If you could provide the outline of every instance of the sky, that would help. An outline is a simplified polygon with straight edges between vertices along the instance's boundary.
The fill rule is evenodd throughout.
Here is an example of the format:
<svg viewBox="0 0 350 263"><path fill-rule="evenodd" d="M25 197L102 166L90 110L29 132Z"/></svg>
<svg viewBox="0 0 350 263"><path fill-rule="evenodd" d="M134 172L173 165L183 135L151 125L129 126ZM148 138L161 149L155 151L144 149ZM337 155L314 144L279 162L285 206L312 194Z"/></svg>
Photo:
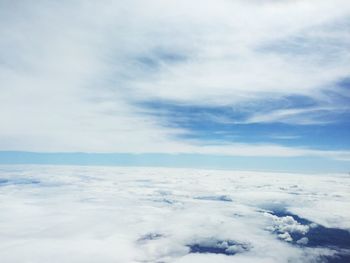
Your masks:
<svg viewBox="0 0 350 263"><path fill-rule="evenodd" d="M28 152L45 154L49 157L56 153L105 153L128 156L135 159L134 155L159 160L159 156L194 157L192 165L203 166L210 158L236 160L245 159L247 169L250 161L259 163L261 168L268 159L269 169L279 168L281 159L290 166L300 165L301 169L309 167L332 170L337 166L342 171L350 170L350 5L348 0L263 0L244 0L110 1L11 1L1 0L0 5L0 148L0 163L16 162L13 152ZM32 162L29 156L25 163Z"/></svg>

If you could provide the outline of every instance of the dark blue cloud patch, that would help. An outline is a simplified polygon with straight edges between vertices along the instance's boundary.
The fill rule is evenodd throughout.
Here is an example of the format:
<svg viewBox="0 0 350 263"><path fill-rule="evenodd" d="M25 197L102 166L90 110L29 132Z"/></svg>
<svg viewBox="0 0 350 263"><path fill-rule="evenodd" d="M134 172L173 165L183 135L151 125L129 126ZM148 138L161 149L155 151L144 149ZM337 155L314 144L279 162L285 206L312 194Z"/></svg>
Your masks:
<svg viewBox="0 0 350 263"><path fill-rule="evenodd" d="M133 58L132 60L135 61L136 65L137 65L146 71L156 71L160 70L162 66L167 65L173 65L179 63L184 62L188 60L187 54L179 51L170 50L162 48L156 48L145 54L141 54L138 56Z"/></svg>
<svg viewBox="0 0 350 263"><path fill-rule="evenodd" d="M252 247L250 244L242 243L231 240L221 240L210 239L206 240L203 240L200 242L192 244L187 245L190 250L190 253L194 253L215 254L222 254L230 256L234 255L238 253L241 253L249 251Z"/></svg>
<svg viewBox="0 0 350 263"><path fill-rule="evenodd" d="M304 234L300 234L299 232L291 233L289 234L292 236L294 243L299 245L301 244L294 242L304 237L308 237L308 242L300 245L312 247L332 247L344 249L350 249L350 232L346 230L335 228L328 228L321 225L316 224L309 220L298 216L298 215L291 213L284 209L275 210L270 213L278 217L291 217L297 222L302 225L306 225L310 226L309 230Z"/></svg>
<svg viewBox="0 0 350 263"><path fill-rule="evenodd" d="M298 215L289 212L285 209L281 208L269 212L280 219L286 219L287 224L281 228L274 229L273 233L281 237L287 233L287 236L291 238L284 240L296 246L314 248L327 248L332 250L336 253L332 256L322 256L319 258L320 262L326 262L331 263L335 262L344 263L349 262L350 256L350 232L346 230L337 228L329 228L315 223L307 219L298 216ZM293 231L292 224L297 224L308 229L305 232L299 231Z"/></svg>
<svg viewBox="0 0 350 263"><path fill-rule="evenodd" d="M147 113L158 119L161 124L167 127L186 129L187 133L180 135L181 139L196 140L200 140L204 142L229 143L272 143L289 146L312 147L318 149L350 149L350 142L348 139L350 136L350 113L345 106L335 110L327 106L320 106L321 102L306 96L295 96L270 99L232 106L228 105L224 106L204 106L183 104L167 101L149 101L140 103L139 106ZM284 121L283 118L269 121L250 121L250 118L258 114L262 116L270 114L276 111L289 111L300 110L295 116L289 117L290 121ZM294 120L297 118L303 120L311 120L308 124L304 124L300 121ZM344 105L344 97L343 100L339 105Z"/></svg>
<svg viewBox="0 0 350 263"><path fill-rule="evenodd" d="M20 185L36 185L40 184L40 181L38 180L27 178L15 178L11 179L5 178L0 178L0 186Z"/></svg>
<svg viewBox="0 0 350 263"><path fill-rule="evenodd" d="M350 88L350 77L348 77L343 79L337 83L337 86L343 89L349 90Z"/></svg>
<svg viewBox="0 0 350 263"><path fill-rule="evenodd" d="M284 97L273 98L269 98L270 94L266 94L266 98L263 100L258 100L250 102L240 103L236 105L212 106L206 106L188 104L171 101L147 101L138 103L139 106L148 110L147 112L153 116L161 118L165 121L169 118L169 125L178 123L182 125L186 125L188 121L192 123L201 122L204 118L207 122L220 123L225 123L223 124L231 123L240 124L245 123L250 116L258 112L270 112L275 110L284 109L305 108L309 108L317 106L318 102L311 98L306 96L293 95Z"/></svg>

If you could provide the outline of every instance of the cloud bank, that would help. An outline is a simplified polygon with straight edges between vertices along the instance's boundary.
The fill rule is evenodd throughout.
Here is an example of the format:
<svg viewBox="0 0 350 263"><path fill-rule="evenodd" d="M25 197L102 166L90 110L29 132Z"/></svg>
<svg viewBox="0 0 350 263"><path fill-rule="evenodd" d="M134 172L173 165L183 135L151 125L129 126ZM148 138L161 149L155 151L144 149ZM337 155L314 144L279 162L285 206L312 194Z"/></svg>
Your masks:
<svg viewBox="0 0 350 263"><path fill-rule="evenodd" d="M122 263L141 262L277 262L334 262L337 256L343 256L343 263L350 257L349 244L350 234L345 230L350 228L349 195L350 177L338 174L324 175L219 171L210 170L103 167L33 166L0 166L0 254L3 261L9 263L29 261L38 262L118 262ZM295 216L271 212L286 208ZM326 229L325 233L320 232L312 233L319 228Z"/></svg>

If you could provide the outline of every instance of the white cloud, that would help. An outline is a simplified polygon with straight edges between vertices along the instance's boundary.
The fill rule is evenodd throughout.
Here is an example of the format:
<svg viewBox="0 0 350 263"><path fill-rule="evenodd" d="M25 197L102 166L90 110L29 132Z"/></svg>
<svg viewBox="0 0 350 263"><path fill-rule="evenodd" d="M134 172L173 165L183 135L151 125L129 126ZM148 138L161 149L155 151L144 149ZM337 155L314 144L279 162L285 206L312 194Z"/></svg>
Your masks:
<svg viewBox="0 0 350 263"><path fill-rule="evenodd" d="M285 242L266 229L276 226L286 234L306 230L293 219L286 217L266 217L262 208L266 206L285 207L302 217L328 227L349 229L350 223L350 216L348 211L350 178L342 175L316 175L182 169L48 166L1 166L0 171L0 178L9 180L6 184L0 183L1 200L0 205L0 254L2 261L9 263L28 261L33 262L122 262L233 262L291 262L314 262L318 255L328 255L336 252L336 248L304 248ZM195 243L214 244L216 240L232 240L249 248L231 257L212 254L190 254L187 245ZM233 202L215 200L197 199L196 196L229 196ZM239 246L231 248L239 251Z"/></svg>
<svg viewBox="0 0 350 263"><path fill-rule="evenodd" d="M268 112L262 113L264 114L258 113L256 114L246 120L245 119L245 123L259 123L278 122L294 124L302 125L325 124L331 123L337 121L326 115L330 115L330 113L334 114L338 112L344 112L348 111L348 108L336 107L310 107L306 108L282 109Z"/></svg>
<svg viewBox="0 0 350 263"><path fill-rule="evenodd" d="M218 106L239 103L250 103L255 101L292 95L305 95L317 99L324 99L324 92L332 88L333 83L349 74L349 50L342 45L349 37L345 20L350 14L350 5L346 0L328 1L286 1L282 3L274 1L222 1L146 1L111 2L64 1L59 3L41 1L35 4L2 2L0 18L1 47L0 64L0 119L3 124L0 133L0 149L5 150L125 152L188 152L211 153L232 152L239 155L252 154L260 150L260 146L239 144L209 147L175 139L174 135L184 134L187 130L162 127L156 118L144 114L133 102L155 99L162 99L183 103ZM272 146L276 155L294 155L296 151L303 155L314 151ZM292 113L277 110L264 116L254 116L257 121L275 120ZM301 56L293 48L309 43L311 50ZM281 51L273 46L284 47L283 41L292 41L291 50ZM170 57L166 58L158 54L161 49ZM314 48L313 42L316 38L318 46ZM320 46L321 52L313 51ZM294 40L301 37L303 41Z"/></svg>

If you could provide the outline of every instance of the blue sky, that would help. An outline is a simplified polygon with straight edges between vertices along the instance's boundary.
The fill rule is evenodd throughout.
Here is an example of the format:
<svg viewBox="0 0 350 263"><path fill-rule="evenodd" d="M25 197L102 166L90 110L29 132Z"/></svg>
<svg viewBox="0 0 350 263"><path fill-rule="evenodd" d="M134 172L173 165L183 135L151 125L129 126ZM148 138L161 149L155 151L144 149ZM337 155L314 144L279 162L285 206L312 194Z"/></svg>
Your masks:
<svg viewBox="0 0 350 263"><path fill-rule="evenodd" d="M0 70L0 117L2 124L0 138L1 164L17 158L12 152L55 153L108 153L130 158L130 164L136 164L135 156L142 156L150 164L205 166L209 159L223 161L215 163L214 167L246 169L267 168L281 170L280 163L290 167L300 166L301 170L318 170L322 162L322 170L348 170L350 159L350 33L350 4L347 0L291 1L225 1L152 1L130 1L126 2L40 1L34 5L28 2L16 3L5 1L0 2Z"/></svg>

